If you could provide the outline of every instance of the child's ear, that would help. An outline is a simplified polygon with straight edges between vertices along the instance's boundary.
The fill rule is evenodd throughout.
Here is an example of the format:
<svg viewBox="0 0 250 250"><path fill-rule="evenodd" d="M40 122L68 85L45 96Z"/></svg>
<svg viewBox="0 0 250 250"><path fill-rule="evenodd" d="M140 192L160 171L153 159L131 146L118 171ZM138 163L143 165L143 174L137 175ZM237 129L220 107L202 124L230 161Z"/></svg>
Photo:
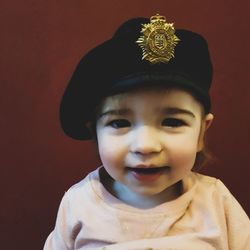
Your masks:
<svg viewBox="0 0 250 250"><path fill-rule="evenodd" d="M210 127L213 121L214 117L214 115L210 113L208 113L202 120L200 133L199 135L197 148L197 152L199 152L203 150L204 146L204 139L206 130Z"/></svg>

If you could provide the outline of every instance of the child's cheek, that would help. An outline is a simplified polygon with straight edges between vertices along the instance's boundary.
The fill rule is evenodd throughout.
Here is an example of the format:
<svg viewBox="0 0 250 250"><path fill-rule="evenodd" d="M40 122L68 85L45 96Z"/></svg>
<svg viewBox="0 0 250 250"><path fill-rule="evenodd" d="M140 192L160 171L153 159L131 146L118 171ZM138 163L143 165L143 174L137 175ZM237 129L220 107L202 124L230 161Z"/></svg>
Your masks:
<svg viewBox="0 0 250 250"><path fill-rule="evenodd" d="M169 161L170 166L172 166L178 168L192 168L195 162L197 150L197 144L194 139L193 141L187 140L189 141L183 141L179 144L176 144L173 142L171 149L169 149L167 153Z"/></svg>
<svg viewBox="0 0 250 250"><path fill-rule="evenodd" d="M114 167L122 161L122 157L121 150L119 150L120 146L113 141L111 140L101 140L99 144L99 154L103 165Z"/></svg>

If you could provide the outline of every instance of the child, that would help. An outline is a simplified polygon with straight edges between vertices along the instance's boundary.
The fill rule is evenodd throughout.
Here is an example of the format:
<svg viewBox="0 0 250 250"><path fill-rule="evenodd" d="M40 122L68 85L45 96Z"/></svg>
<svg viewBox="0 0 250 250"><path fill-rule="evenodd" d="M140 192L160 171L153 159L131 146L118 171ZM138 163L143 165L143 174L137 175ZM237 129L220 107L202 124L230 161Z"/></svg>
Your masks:
<svg viewBox="0 0 250 250"><path fill-rule="evenodd" d="M66 192L60 206L54 231L49 236L44 246L44 250L89 249L114 249L119 250L166 249L233 249L237 250L250 249L250 226L249 219L239 204L220 180L191 171L205 160L204 136L213 119L210 109L209 89L212 81L212 67L206 41L198 34L185 30L175 30L172 24L167 23L164 17L157 14L149 19L137 18L127 21L117 30L112 38L95 48L82 58L63 96L60 113L62 127L67 135L79 140L96 139L102 165Z"/></svg>

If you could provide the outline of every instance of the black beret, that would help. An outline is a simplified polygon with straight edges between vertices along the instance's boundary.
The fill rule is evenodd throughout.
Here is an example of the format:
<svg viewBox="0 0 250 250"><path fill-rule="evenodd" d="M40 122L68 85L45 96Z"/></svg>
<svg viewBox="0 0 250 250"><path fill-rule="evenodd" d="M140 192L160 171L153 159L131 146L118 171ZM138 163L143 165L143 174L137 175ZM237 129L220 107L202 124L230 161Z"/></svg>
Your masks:
<svg viewBox="0 0 250 250"><path fill-rule="evenodd" d="M60 120L64 132L72 138L81 140L92 139L92 135L86 125L92 119L95 107L103 97L126 91L137 86L141 86L152 85L150 86L162 85L168 87L178 87L183 88L191 92L201 103L204 107L206 114L210 109L210 102L209 91L212 80L212 66L206 40L200 35L191 31L178 29L174 33L180 40L174 50L174 57L166 63L155 63L153 64L146 60L142 60L142 50L136 42L141 35L142 24L151 22L146 18L134 18L121 25L111 38L90 51L81 59L75 70L62 98L60 109Z"/></svg>

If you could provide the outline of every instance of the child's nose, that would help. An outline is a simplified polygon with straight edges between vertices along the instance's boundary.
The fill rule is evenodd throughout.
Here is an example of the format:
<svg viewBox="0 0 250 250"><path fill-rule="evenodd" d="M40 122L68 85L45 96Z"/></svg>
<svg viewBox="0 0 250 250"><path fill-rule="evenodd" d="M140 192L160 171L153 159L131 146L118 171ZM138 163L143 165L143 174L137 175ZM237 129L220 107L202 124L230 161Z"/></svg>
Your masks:
<svg viewBox="0 0 250 250"><path fill-rule="evenodd" d="M161 152L162 148L161 140L160 139L160 135L158 134L156 129L146 126L142 126L142 127L135 129L135 130L132 137L131 146L131 151L134 153L146 154L155 153Z"/></svg>

